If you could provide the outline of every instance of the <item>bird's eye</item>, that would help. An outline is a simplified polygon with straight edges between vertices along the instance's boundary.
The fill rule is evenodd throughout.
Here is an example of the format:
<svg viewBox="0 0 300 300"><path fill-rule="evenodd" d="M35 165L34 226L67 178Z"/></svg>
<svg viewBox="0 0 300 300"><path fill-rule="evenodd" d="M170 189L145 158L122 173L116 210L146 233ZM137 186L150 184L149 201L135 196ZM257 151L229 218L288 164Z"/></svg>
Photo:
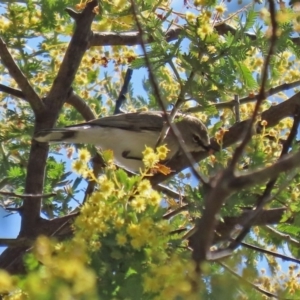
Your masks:
<svg viewBox="0 0 300 300"><path fill-rule="evenodd" d="M202 143L201 139L198 135L194 134L193 135L193 140L196 144L201 145L202 145Z"/></svg>
<svg viewBox="0 0 300 300"><path fill-rule="evenodd" d="M199 135L195 134L193 134L193 141L199 146L206 150L207 149L209 148L203 143L203 141Z"/></svg>

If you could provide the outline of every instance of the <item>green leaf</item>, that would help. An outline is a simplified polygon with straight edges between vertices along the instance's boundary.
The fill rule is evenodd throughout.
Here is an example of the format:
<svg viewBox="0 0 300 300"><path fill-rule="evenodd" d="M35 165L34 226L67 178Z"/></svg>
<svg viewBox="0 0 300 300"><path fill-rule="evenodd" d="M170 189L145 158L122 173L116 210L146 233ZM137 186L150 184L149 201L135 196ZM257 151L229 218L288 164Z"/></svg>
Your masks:
<svg viewBox="0 0 300 300"><path fill-rule="evenodd" d="M82 181L84 179L81 177L77 177L74 181L73 185L72 186L73 191L76 191L77 188Z"/></svg>
<svg viewBox="0 0 300 300"><path fill-rule="evenodd" d="M92 70L87 73L88 82L90 83L94 83L96 80L99 74L99 72L96 68L96 70Z"/></svg>
<svg viewBox="0 0 300 300"><path fill-rule="evenodd" d="M215 133L222 127L223 127L223 121L219 121L217 122L216 122L210 130L211 135L214 136Z"/></svg>
<svg viewBox="0 0 300 300"><path fill-rule="evenodd" d="M12 166L8 171L8 177L13 178L17 178L23 175L24 173L22 169L20 167L16 166Z"/></svg>
<svg viewBox="0 0 300 300"><path fill-rule="evenodd" d="M250 12L249 10L246 16L246 21L244 25L244 30L246 30L251 29L254 25L258 15L258 12L255 11L251 9Z"/></svg>
<svg viewBox="0 0 300 300"><path fill-rule="evenodd" d="M255 89L258 85L254 78L252 74L246 65L238 61L233 58L230 58L230 59L237 68L237 70L241 77L242 83L244 83L248 89Z"/></svg>
<svg viewBox="0 0 300 300"><path fill-rule="evenodd" d="M131 68L134 69L139 69L143 67L145 67L146 63L145 65L145 59L142 57L138 58L137 58L131 62Z"/></svg>
<svg viewBox="0 0 300 300"><path fill-rule="evenodd" d="M130 191L137 182L139 179L139 177L137 176L133 176L129 177L127 173L122 169L118 169L115 173L116 176L118 181L119 182L123 185L125 186L127 191Z"/></svg>
<svg viewBox="0 0 300 300"><path fill-rule="evenodd" d="M126 279L124 283L120 288L120 289L119 293L122 299L128 298L134 300L139 300L143 298L143 288L142 283L143 281L140 275L138 274L133 274L126 278Z"/></svg>
<svg viewBox="0 0 300 300"><path fill-rule="evenodd" d="M25 265L27 270L30 271L37 270L40 264L38 260L36 258L33 253L29 253L25 255L24 259Z"/></svg>

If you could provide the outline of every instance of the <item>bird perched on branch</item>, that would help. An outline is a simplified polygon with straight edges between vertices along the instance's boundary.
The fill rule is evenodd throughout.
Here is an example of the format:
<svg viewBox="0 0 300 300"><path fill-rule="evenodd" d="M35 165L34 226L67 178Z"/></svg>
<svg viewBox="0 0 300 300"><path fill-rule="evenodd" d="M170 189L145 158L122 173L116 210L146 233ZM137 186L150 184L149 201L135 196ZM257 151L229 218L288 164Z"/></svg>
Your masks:
<svg viewBox="0 0 300 300"><path fill-rule="evenodd" d="M142 153L145 149L145 146L155 148L158 139L165 123L164 112L158 112L148 111L146 112L140 112L120 114L93 120L88 122L62 128L46 129L38 132L34 137L36 141L41 142L58 143L62 142L71 143L85 143L100 146L103 150L112 149L116 160L121 165L133 171L136 171L143 167L142 158ZM177 114L174 120L174 123L178 129L186 146L188 152L201 152L210 150L210 144L207 130L204 124L197 118L189 115ZM180 147L177 139L171 129L170 129L162 144L166 144L170 151L167 156L167 161L180 152Z"/></svg>

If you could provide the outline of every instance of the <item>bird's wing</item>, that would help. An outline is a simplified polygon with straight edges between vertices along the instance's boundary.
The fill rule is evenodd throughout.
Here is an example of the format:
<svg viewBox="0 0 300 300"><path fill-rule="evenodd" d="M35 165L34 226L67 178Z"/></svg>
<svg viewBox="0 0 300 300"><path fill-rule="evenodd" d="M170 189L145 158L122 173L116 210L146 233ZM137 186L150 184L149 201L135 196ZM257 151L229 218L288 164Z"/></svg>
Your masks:
<svg viewBox="0 0 300 300"><path fill-rule="evenodd" d="M163 116L163 112L151 112L147 112L131 113L121 114L105 117L98 119L93 120L88 122L70 126L68 128L84 126L88 125L92 126L111 127L117 128L134 131L144 131L142 130L156 131L160 132L162 130L165 119Z"/></svg>

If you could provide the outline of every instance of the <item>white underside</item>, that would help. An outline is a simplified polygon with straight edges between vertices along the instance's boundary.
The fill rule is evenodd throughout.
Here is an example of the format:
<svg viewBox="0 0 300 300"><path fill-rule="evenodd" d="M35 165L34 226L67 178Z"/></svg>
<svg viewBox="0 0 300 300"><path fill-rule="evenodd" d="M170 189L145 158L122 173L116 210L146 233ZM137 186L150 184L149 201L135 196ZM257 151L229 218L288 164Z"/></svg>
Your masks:
<svg viewBox="0 0 300 300"><path fill-rule="evenodd" d="M154 148L160 134L159 132L143 131L137 132L115 128L95 127L88 127L71 128L75 130L77 129L79 133L74 140L69 140L67 142L92 144L99 146L104 150L108 150L109 149L113 151L115 160L118 164L133 171L138 171L139 169L144 167L142 160L130 159L124 158L123 155L124 151L129 151L128 156L138 158L142 158L142 153L145 149L146 146ZM168 158L172 157L178 150L178 146L176 145L173 150L168 154ZM163 144L167 143L170 147L170 140L167 138Z"/></svg>

